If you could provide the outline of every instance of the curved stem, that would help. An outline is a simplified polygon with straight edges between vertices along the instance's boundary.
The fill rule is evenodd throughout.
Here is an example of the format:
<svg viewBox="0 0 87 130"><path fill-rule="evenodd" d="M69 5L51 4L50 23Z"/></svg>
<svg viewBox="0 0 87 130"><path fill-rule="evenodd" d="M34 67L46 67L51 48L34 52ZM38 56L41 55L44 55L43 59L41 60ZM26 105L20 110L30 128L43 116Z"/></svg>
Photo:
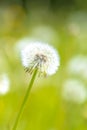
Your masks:
<svg viewBox="0 0 87 130"><path fill-rule="evenodd" d="M26 93L23 101L20 109L15 122L13 127L12 130L16 130L18 122L24 107L30 93L30 91L34 82L37 72L37 70L36 68L33 74L32 78L28 87L28 89Z"/></svg>

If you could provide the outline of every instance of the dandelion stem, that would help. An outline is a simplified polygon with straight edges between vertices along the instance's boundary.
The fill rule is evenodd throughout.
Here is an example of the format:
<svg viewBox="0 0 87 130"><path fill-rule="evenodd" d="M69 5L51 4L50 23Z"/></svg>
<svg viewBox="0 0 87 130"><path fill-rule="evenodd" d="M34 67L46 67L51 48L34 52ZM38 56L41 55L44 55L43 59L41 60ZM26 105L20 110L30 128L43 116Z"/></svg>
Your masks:
<svg viewBox="0 0 87 130"><path fill-rule="evenodd" d="M37 72L37 70L36 68L31 79L30 83L28 87L28 89L26 93L23 101L20 109L16 119L12 130L16 130L18 123L20 117L26 102L30 93L30 91L34 82Z"/></svg>

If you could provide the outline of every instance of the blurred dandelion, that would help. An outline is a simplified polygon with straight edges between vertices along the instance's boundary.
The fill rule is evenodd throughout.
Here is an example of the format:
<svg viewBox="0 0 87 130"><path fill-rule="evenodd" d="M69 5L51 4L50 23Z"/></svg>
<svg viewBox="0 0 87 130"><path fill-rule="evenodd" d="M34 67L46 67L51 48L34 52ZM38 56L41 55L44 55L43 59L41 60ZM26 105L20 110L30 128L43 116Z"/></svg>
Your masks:
<svg viewBox="0 0 87 130"><path fill-rule="evenodd" d="M35 27L32 29L31 36L35 37L36 39L45 41L46 42L51 42L55 40L55 39L59 39L58 35L57 35L55 30L49 26L44 25L40 25L40 26Z"/></svg>
<svg viewBox="0 0 87 130"><path fill-rule="evenodd" d="M74 102L80 104L85 102L86 101L87 93L85 86L81 81L74 79L69 79L65 81L63 85L62 95L65 100Z"/></svg>
<svg viewBox="0 0 87 130"><path fill-rule="evenodd" d="M16 45L14 46L14 50L17 54L17 55L21 56L21 49L22 51L25 47L27 45L33 42L35 42L35 40L30 38L24 37L24 38L16 42Z"/></svg>
<svg viewBox="0 0 87 130"><path fill-rule="evenodd" d="M74 25L72 27L74 28L71 28L76 30L76 33L77 31L79 35L77 35L77 36L81 35L80 36L84 33L81 33L87 29L86 25L87 27L87 14L83 11L76 11L78 12L71 13L69 17L68 18L68 25ZM76 28L75 29L75 27L76 27Z"/></svg>
<svg viewBox="0 0 87 130"><path fill-rule="evenodd" d="M73 23L69 23L68 26L68 31L73 35L77 37L80 35L80 31L81 31L79 26L78 25L78 24L71 22Z"/></svg>
<svg viewBox="0 0 87 130"><path fill-rule="evenodd" d="M71 13L69 17L68 16L67 26L69 33L70 34L75 37L72 37L75 39L76 43L77 45L78 43L78 46L81 50L86 51L87 51L87 43L86 45L87 37L87 16L86 12L82 11L78 11Z"/></svg>
<svg viewBox="0 0 87 130"><path fill-rule="evenodd" d="M10 82L8 76L6 74L2 74L1 76L0 74L0 95L3 95L5 94L9 91L10 87L9 89L10 85Z"/></svg>
<svg viewBox="0 0 87 130"><path fill-rule="evenodd" d="M30 91L31 89L37 74L38 73L44 75L50 75L54 74L57 70L59 65L59 56L54 48L47 44L39 42L31 42L31 44L26 45L26 48L25 46L21 53L21 57L23 66L27 69L25 70L32 74L33 73L30 83L28 87L28 89L26 93L20 109L17 117L13 127L13 130L16 130L18 122L24 107L30 93Z"/></svg>
<svg viewBox="0 0 87 130"><path fill-rule="evenodd" d="M87 78L87 57L83 55L79 55L77 56L76 56L70 60L67 67L67 71L72 74L79 75L85 79Z"/></svg>

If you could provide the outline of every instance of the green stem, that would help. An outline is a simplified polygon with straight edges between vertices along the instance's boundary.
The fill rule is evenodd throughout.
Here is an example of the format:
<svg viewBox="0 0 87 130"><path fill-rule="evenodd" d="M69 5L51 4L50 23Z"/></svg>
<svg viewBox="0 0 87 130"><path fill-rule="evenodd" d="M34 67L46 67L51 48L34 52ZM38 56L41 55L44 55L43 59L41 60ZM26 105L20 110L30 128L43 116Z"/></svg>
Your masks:
<svg viewBox="0 0 87 130"><path fill-rule="evenodd" d="M30 93L30 91L34 82L37 72L37 70L36 68L33 74L32 78L28 87L28 89L25 96L20 109L15 122L13 127L12 130L16 130L19 119L24 107Z"/></svg>

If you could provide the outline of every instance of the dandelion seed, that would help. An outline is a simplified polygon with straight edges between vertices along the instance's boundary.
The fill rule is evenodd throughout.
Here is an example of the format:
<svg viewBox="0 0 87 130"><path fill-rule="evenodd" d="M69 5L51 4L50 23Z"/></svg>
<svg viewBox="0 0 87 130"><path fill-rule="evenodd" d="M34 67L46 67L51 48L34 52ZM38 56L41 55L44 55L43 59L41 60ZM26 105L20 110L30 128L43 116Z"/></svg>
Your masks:
<svg viewBox="0 0 87 130"><path fill-rule="evenodd" d="M2 95L6 94L9 90L9 86L10 84L8 76L5 74L4 74L0 76L0 95Z"/></svg>
<svg viewBox="0 0 87 130"><path fill-rule="evenodd" d="M26 72L32 73L35 68L38 68L38 71L40 75L50 75L54 74L57 70L59 66L59 56L55 49L51 46L47 44L36 41L37 42L32 42L25 47L22 51L21 55L22 61L22 63L25 68Z"/></svg>
<svg viewBox="0 0 87 130"><path fill-rule="evenodd" d="M86 100L86 96L87 94L85 86L81 81L74 79L70 79L68 80L67 80L64 82L63 89L62 93L65 100L75 102L80 104L85 102Z"/></svg>

